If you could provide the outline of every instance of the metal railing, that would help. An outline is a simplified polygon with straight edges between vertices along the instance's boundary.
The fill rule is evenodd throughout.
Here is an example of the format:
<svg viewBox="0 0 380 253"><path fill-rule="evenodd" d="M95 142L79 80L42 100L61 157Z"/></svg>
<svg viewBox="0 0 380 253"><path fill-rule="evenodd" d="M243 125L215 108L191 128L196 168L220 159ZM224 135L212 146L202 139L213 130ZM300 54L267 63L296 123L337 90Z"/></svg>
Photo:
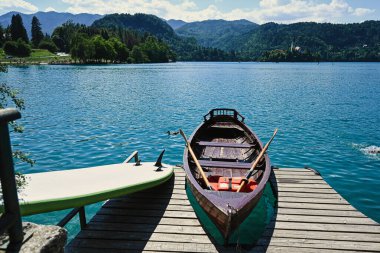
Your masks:
<svg viewBox="0 0 380 253"><path fill-rule="evenodd" d="M23 241L24 236L22 226L22 221L21 217L17 191L11 145L8 124L8 123L21 118L20 112L12 108L0 110L0 180L2 189L4 212L0 219L0 234L7 232L9 236L9 241L8 250L16 249L19 248Z"/></svg>

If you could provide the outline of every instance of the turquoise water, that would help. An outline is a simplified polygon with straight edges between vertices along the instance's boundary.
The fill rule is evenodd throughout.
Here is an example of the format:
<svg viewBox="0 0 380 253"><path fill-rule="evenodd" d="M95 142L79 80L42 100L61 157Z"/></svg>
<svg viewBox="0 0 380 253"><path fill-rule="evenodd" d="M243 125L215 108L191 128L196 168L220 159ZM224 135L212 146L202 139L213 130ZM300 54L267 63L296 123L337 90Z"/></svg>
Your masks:
<svg viewBox="0 0 380 253"><path fill-rule="evenodd" d="M379 222L380 218L380 156L366 153L368 147L380 148L380 64L376 63L240 63L175 63L171 64L80 66L44 66L10 67L8 74L0 74L0 78L19 89L27 107L20 122L25 126L25 134L13 134L13 145L31 154L38 164L32 168L20 163L16 168L23 172L35 172L68 169L122 162L133 150L139 150L141 158L146 161L156 159L162 149L166 149L164 162L174 164L182 163L183 140L177 136L167 136L166 131L181 128L189 135L200 122L209 109L217 107L233 107L246 117L247 123L265 143L272 134L275 127L279 127L279 132L269 151L273 165L281 167L297 167L310 166L320 171L329 184L358 209ZM26 217L32 221L52 224L61 219L65 212ZM95 213L100 203L87 208L90 217ZM68 228L74 233L79 226L73 222Z"/></svg>

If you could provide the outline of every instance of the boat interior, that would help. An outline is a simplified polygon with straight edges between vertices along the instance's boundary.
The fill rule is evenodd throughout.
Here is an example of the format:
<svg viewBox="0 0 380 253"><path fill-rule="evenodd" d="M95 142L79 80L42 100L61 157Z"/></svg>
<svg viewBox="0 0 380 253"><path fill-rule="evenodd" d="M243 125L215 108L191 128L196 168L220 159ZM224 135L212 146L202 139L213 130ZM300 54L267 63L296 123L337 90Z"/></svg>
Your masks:
<svg viewBox="0 0 380 253"><path fill-rule="evenodd" d="M249 131L244 129L244 124L239 121L234 117L230 117L224 115L214 117L205 123L197 132L193 138L191 144L194 151L213 188L219 191L236 191L233 185L240 185L241 180L244 178L261 150L260 146L254 135ZM255 169L257 169L247 184L245 192L249 192L254 190L258 183L265 167L265 159L262 160ZM190 166L194 176L202 187L206 188L203 180L194 163L190 160Z"/></svg>

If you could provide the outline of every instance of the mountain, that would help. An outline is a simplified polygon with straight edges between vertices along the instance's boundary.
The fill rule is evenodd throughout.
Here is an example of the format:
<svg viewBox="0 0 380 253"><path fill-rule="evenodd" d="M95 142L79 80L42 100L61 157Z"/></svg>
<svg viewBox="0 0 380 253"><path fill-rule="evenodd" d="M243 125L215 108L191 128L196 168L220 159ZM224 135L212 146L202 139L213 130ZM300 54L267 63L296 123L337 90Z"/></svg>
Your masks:
<svg viewBox="0 0 380 253"><path fill-rule="evenodd" d="M57 27L70 20L71 20L75 23L78 23L87 25L91 25L95 20L100 19L103 15L94 14L90 14L84 13L80 14L62 13L56 12L50 11L52 12L39 12L32 14L25 14L17 12L10 12L0 16L0 25L6 27L10 24L12 15L20 14L23 20L24 25L28 33L29 37L31 32L31 21L34 15L39 19L43 33L52 34L53 30Z"/></svg>
<svg viewBox="0 0 380 253"><path fill-rule="evenodd" d="M174 30L175 30L185 25L186 24L188 23L182 20L179 20L171 19L166 21Z"/></svg>
<svg viewBox="0 0 380 253"><path fill-rule="evenodd" d="M93 22L92 26L99 28L112 28L110 29L124 28L138 31L144 33L146 32L154 35L162 39L169 39L177 36L174 31L172 27L160 18L154 15L138 13L133 15L129 14L112 14L104 16L104 17Z"/></svg>
<svg viewBox="0 0 380 253"><path fill-rule="evenodd" d="M188 37L192 37L196 39L199 44L206 47L213 47L225 50L229 50L233 49L235 45L230 43L231 38L240 37L256 29L259 25L251 22L247 20L242 19L242 20L229 21L223 20L210 20L195 22L188 23L180 27L175 30L178 35Z"/></svg>

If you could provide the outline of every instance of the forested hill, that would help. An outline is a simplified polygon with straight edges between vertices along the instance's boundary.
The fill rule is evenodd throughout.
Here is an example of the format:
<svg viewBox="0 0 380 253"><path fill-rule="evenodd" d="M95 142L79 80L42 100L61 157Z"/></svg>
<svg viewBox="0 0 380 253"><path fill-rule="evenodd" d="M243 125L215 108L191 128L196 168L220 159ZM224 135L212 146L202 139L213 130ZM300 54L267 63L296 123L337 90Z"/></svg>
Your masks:
<svg viewBox="0 0 380 253"><path fill-rule="evenodd" d="M276 49L288 49L293 42L294 47L300 47L302 51L307 51L320 54L322 60L363 60L380 59L380 21L367 21L362 23L350 24L309 23L298 23L287 25L281 25L273 23L269 23L261 26L245 37L231 39L239 50L248 52L251 57L258 57L265 51Z"/></svg>
<svg viewBox="0 0 380 253"><path fill-rule="evenodd" d="M98 29L108 29L116 31L120 29L129 29L138 32L143 35L147 33L155 36L169 45L172 50L176 53L177 60L208 61L233 61L237 60L234 53L224 51L220 49L202 46L193 38L182 37L176 34L176 33L170 25L162 19L154 15L138 13L133 15L127 14L111 14L95 21L91 26Z"/></svg>
<svg viewBox="0 0 380 253"><path fill-rule="evenodd" d="M266 60L261 57L268 51L277 50L289 51L292 45L301 52L305 52L313 54L323 61L380 61L380 21L367 21L362 23L344 24L316 23L312 22L296 23L287 25L272 23L263 24L245 33L237 34L230 31L230 36L221 36L210 43L210 39L214 36L214 29L210 30L209 34L205 33L205 29L208 25L205 21L199 23L191 28L191 33L185 26L191 26L191 23L182 27L177 30L178 34L189 36L193 36L203 46L211 46L226 50L234 50L238 52L240 57L247 60Z"/></svg>
<svg viewBox="0 0 380 253"><path fill-rule="evenodd" d="M183 25L175 30L177 34L182 36L195 38L202 46L219 48L225 50L236 50L235 46L230 43L230 39L238 37L239 38L259 27L259 25L250 21L242 19L242 20L227 21L225 20L210 20L195 22L188 23Z"/></svg>
<svg viewBox="0 0 380 253"><path fill-rule="evenodd" d="M99 28L125 28L142 32L146 32L152 34L161 38L172 38L177 36L171 26L164 21L158 17L153 15L145 14L138 13L133 15L127 14L115 14L107 15L104 17L95 21L92 26Z"/></svg>

